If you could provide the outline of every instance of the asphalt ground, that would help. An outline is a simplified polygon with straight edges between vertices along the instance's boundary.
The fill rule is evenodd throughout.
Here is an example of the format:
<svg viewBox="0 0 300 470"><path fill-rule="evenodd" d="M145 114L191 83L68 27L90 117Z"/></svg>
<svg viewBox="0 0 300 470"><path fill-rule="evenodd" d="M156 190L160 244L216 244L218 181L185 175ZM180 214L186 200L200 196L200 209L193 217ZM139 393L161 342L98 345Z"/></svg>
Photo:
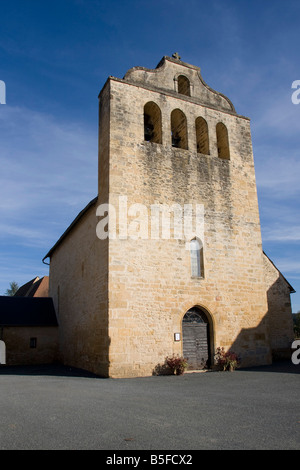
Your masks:
<svg viewBox="0 0 300 470"><path fill-rule="evenodd" d="M165 451L185 454L190 450L298 450L300 445L300 367L289 361L268 366L225 372L186 373L182 376L157 376L141 378L117 379L101 378L80 370L62 366L9 367L0 366L0 404L1 408L0 437L0 450L102 450L119 452L111 455L129 455L127 451Z"/></svg>

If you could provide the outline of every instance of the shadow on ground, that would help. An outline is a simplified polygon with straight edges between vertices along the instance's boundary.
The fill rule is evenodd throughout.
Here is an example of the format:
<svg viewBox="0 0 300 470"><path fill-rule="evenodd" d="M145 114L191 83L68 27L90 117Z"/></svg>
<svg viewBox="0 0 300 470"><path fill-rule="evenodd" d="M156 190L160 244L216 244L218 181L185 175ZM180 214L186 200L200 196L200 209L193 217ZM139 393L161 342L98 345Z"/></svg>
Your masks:
<svg viewBox="0 0 300 470"><path fill-rule="evenodd" d="M273 364L269 365L261 366L257 366L249 368L242 368L238 370L242 370L245 371L262 372L269 372L276 373L276 372L280 373L299 374L300 372L300 364L298 365L293 364L291 360L286 360L282 361L274 361Z"/></svg>
<svg viewBox="0 0 300 470"><path fill-rule="evenodd" d="M55 376L78 377L94 378L103 379L104 377L99 376L88 371L60 364L43 364L41 365L18 365L12 366L4 365L0 365L0 375L29 375L36 376L34 375ZM237 369L236 372L240 371L255 372L289 373L290 374L300 374L300 364L298 365L293 364L290 360L275 362L273 364L269 365Z"/></svg>
<svg viewBox="0 0 300 470"><path fill-rule="evenodd" d="M99 379L104 377L102 377L85 370L72 367L60 364L44 364L40 365L16 365L12 366L4 365L0 365L0 375L28 375L57 376L76 377L97 378Z"/></svg>

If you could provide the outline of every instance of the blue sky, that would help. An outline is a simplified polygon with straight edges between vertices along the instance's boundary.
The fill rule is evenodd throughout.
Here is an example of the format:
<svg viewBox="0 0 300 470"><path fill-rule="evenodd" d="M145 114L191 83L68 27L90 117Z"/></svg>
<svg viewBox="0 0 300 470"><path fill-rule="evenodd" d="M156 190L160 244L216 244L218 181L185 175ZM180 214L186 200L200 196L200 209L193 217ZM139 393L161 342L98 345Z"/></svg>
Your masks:
<svg viewBox="0 0 300 470"><path fill-rule="evenodd" d="M0 4L0 79L6 83L6 105L0 105L0 215L0 294L4 293L12 280L22 284L34 277L48 274L48 267L42 263L42 259L79 212L97 193L98 94L109 75L122 78L128 69L134 66L155 67L164 55L170 56L178 50L183 61L199 66L207 84L230 98L239 114L250 116L264 250L296 290L292 297L293 312L300 310L300 214L299 206L300 144L300 106L292 103L292 82L300 79L299 40L300 1L296 0L188 0L184 2L171 0L112 0L108 1L96 0L11 0Z"/></svg>

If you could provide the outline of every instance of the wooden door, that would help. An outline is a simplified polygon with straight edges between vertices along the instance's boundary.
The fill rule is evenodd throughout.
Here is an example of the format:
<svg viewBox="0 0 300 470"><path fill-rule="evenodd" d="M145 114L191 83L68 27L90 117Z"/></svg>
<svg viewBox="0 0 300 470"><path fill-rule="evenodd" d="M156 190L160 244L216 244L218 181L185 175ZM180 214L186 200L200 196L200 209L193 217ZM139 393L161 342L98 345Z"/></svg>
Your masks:
<svg viewBox="0 0 300 470"><path fill-rule="evenodd" d="M188 370L197 370L205 368L209 366L209 326L205 314L197 309L190 309L184 317L182 326L183 342L183 356L188 359Z"/></svg>

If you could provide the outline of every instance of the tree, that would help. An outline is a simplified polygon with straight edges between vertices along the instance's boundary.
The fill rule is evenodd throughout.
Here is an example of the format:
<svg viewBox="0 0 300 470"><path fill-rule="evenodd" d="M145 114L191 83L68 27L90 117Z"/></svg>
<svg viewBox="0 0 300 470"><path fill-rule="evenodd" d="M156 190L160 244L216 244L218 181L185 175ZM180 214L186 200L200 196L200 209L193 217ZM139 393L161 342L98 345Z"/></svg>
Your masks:
<svg viewBox="0 0 300 470"><path fill-rule="evenodd" d="M300 338L300 311L297 312L297 313L293 315L294 332L295 338Z"/></svg>
<svg viewBox="0 0 300 470"><path fill-rule="evenodd" d="M10 284L10 288L7 289L5 295L8 296L14 296L17 291L19 288L18 284L14 281L13 280Z"/></svg>

